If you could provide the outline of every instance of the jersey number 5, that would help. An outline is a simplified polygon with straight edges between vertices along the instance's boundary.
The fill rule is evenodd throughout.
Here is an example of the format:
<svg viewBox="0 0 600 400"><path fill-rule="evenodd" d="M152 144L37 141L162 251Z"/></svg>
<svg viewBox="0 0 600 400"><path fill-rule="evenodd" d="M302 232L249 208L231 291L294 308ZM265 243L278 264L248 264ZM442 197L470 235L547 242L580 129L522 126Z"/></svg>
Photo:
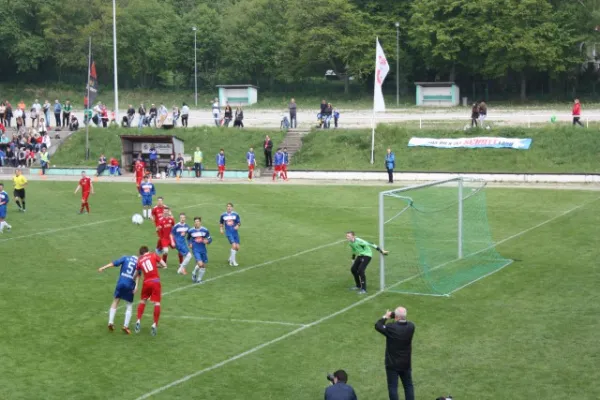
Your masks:
<svg viewBox="0 0 600 400"><path fill-rule="evenodd" d="M142 267L145 273L147 273L153 271L154 268L150 260L146 260L142 263Z"/></svg>

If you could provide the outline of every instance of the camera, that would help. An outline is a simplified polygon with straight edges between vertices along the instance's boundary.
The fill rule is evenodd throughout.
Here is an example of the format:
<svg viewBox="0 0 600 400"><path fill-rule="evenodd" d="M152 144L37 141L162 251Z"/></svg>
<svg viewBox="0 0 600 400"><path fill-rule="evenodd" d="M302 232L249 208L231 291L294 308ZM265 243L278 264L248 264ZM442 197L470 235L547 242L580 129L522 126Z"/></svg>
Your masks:
<svg viewBox="0 0 600 400"><path fill-rule="evenodd" d="M334 374L327 374L326 379L327 377L327 380L331 382L333 385L334 381L334 377L335 378Z"/></svg>
<svg viewBox="0 0 600 400"><path fill-rule="evenodd" d="M448 395L449 396L441 396L436 399L437 400L451 400L453 399L452 396Z"/></svg>
<svg viewBox="0 0 600 400"><path fill-rule="evenodd" d="M390 319L395 319L395 312L391 312L390 315Z"/></svg>

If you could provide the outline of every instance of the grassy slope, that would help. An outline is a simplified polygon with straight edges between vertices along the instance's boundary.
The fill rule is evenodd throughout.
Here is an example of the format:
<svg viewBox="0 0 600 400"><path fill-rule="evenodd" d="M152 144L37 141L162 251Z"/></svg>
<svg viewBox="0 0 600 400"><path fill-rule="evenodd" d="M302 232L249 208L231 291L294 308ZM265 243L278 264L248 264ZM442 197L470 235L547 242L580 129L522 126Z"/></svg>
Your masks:
<svg viewBox="0 0 600 400"><path fill-rule="evenodd" d="M461 130L452 131L421 129L410 129L389 125L379 125L376 132L375 165L370 165L371 130L318 130L305 137L303 147L293 160L293 168L319 170L383 170L385 149L390 146L396 154L396 171L482 172L513 172L584 173L600 172L600 167L597 161L600 154L600 139L595 129L576 129L568 127L520 128L496 128L490 131L479 131L475 133L467 133ZM457 138L478 134L485 136L533 138L532 147L528 150L496 149L456 149L410 148L406 145L411 137Z"/></svg>
<svg viewBox="0 0 600 400"><path fill-rule="evenodd" d="M134 398L292 331L297 327L183 319L177 316L232 318L310 323L356 303L361 298L346 289L351 283L348 246L341 244L277 262L164 296L158 338L149 337L151 306L146 309L142 333L131 337L106 332L106 315L118 272L111 270L99 275L95 269L120 255L133 252L141 243L154 243L155 235L148 223L136 228L128 219L141 208L130 184L97 183L90 216L75 215L79 200L72 193L74 182L32 182L28 190L28 214L17 213L12 205L8 217L14 228L0 238L5 273L0 283L5 345L0 347L0 399L77 399ZM599 324L596 280L592 279L597 256L595 240L600 222L600 202L596 201L499 246L502 255L519 261L448 298L418 297L385 293L342 314L235 361L183 382L151 398L263 399L322 399L326 373L342 367L348 372L360 399L386 399L385 375L383 367L384 339L373 330L373 323L388 308L403 304L416 324L413 367L417 398L432 399L447 392L460 399L597 399L600 385L595 376ZM184 209L190 215L202 214L215 239L209 250L208 279L233 271L224 262L229 249L226 240L217 233L216 222L225 202L233 200L243 219L240 268L271 261L338 240L350 226L361 234L375 236L376 194L381 188L360 188L362 196L356 196L356 187L219 186L218 190L206 185L164 185L157 188L176 213ZM488 189L488 213L495 240L503 240L597 197L597 193L561 191ZM163 293L189 285L189 277L176 276L176 254L170 254L169 269L161 271ZM377 262L366 271L372 285L378 280ZM21 256L31 251L32 242L42 259ZM115 320L120 325L124 314L121 308ZM159 368L160 374L149 373L149 368Z"/></svg>
<svg viewBox="0 0 600 400"><path fill-rule="evenodd" d="M83 157L85 153L85 131L81 130L72 136L66 141L52 158L52 164L60 166L95 166L101 151L109 158L114 156L120 159L121 147L119 135L126 134L173 134L184 140L184 146L186 154L192 154L198 145L204 153L206 169L216 169L214 159L220 148L224 148L227 158L227 165L229 169L246 169L245 155L249 147L253 146L257 155L257 162L260 166L262 162L262 145L265 135L270 135L276 147L283 137L283 132L275 130L245 129L241 130L230 128L203 128L181 129L167 131L163 130L145 129L141 132L136 129L124 129L120 128L108 129L95 128L90 130L90 139L91 159L86 162Z"/></svg>

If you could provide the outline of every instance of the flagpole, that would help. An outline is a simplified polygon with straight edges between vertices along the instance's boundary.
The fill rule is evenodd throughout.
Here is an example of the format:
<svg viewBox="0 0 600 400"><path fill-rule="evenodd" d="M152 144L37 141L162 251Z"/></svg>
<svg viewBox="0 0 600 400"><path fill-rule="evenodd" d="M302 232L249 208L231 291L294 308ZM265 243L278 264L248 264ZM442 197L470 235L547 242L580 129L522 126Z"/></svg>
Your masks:
<svg viewBox="0 0 600 400"><path fill-rule="evenodd" d="M375 98L376 94L375 92L375 88L377 84L377 51L378 37L376 37L376 70L374 84L374 94L373 107L371 123L372 127L372 133L371 154L371 159L370 163L374 165L374 156L375 134Z"/></svg>
<svg viewBox="0 0 600 400"><path fill-rule="evenodd" d="M117 44L116 21L116 0L113 0L113 47L114 69L114 108L115 122L119 121L118 116L119 109L118 98L118 82L117 59Z"/></svg>
<svg viewBox="0 0 600 400"><path fill-rule="evenodd" d="M87 108L89 109L91 108L90 101L90 85L91 61L91 35L89 38L88 68L87 79ZM90 156L89 141L89 127L90 119L86 125L86 145L85 160L89 160ZM85 114L87 110L86 110L84 106L84 122L85 120Z"/></svg>

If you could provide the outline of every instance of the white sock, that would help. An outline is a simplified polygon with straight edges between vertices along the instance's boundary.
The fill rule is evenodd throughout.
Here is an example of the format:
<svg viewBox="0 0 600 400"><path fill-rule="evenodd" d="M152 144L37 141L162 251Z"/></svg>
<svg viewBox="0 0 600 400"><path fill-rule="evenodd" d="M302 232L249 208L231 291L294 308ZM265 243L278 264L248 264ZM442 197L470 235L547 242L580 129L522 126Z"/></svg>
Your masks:
<svg viewBox="0 0 600 400"><path fill-rule="evenodd" d="M132 316L132 303L127 303L126 308L124 324L124 327L128 327Z"/></svg>
<svg viewBox="0 0 600 400"><path fill-rule="evenodd" d="M4 221L5 227L8 227L6 228L11 229L12 227L12 226L8 224L8 223Z"/></svg>
<svg viewBox="0 0 600 400"><path fill-rule="evenodd" d="M5 221L1 221L3 222L0 222L0 232L2 232L4 228L5 225L7 225Z"/></svg>
<svg viewBox="0 0 600 400"><path fill-rule="evenodd" d="M236 260L236 257L237 251L233 249L231 249L231 254L230 258L235 264Z"/></svg>
<svg viewBox="0 0 600 400"><path fill-rule="evenodd" d="M191 260L192 256L192 254L190 253L188 253L183 260L180 267L185 268Z"/></svg>
<svg viewBox="0 0 600 400"><path fill-rule="evenodd" d="M147 210L145 209L144 208L142 214L145 219L147 215Z"/></svg>
<svg viewBox="0 0 600 400"><path fill-rule="evenodd" d="M198 280L201 281L206 271L206 269L204 268L199 268L199 271Z"/></svg>
<svg viewBox="0 0 600 400"><path fill-rule="evenodd" d="M114 320L116 312L116 308L112 308L112 306L109 311L109 324L113 325L114 324Z"/></svg>
<svg viewBox="0 0 600 400"><path fill-rule="evenodd" d="M200 269L201 268L196 265L194 269L194 272L192 273L197 274Z"/></svg>

